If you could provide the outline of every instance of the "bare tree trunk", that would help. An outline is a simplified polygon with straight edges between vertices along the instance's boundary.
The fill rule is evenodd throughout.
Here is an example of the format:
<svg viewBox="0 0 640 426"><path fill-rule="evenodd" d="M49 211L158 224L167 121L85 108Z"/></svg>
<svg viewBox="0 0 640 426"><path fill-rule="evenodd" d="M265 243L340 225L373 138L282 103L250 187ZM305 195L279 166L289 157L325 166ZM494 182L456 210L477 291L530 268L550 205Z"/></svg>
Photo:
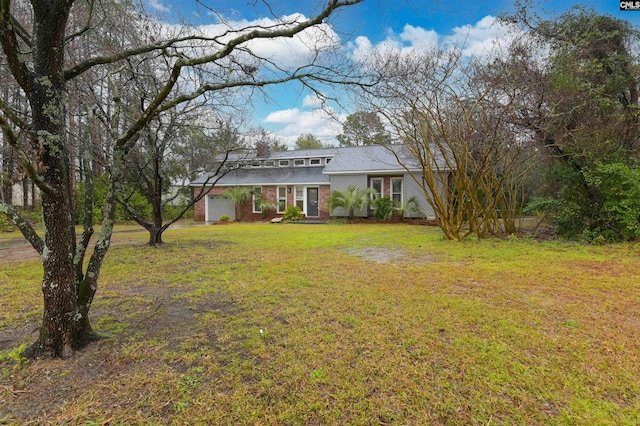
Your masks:
<svg viewBox="0 0 640 426"><path fill-rule="evenodd" d="M44 233L44 244L41 255L44 272L42 286L44 305L43 319L39 339L30 347L29 354L33 356L40 355L55 357L67 357L87 343L92 335L88 319L78 308L76 275L73 255L76 250L76 238L73 220L73 207L69 196L71 183L69 173L65 120L65 109L66 97L63 71L65 25L68 11L51 10L46 2L34 4L34 19L41 24L35 26L34 63L35 78L23 82L33 90L27 92L33 115L33 132L31 136L31 145L40 149L41 172L44 182L42 186L42 210Z"/></svg>
<svg viewBox="0 0 640 426"><path fill-rule="evenodd" d="M27 209L30 205L29 195L30 187L29 180L26 176L25 178L23 178L21 183L22 189L22 206Z"/></svg>
<svg viewBox="0 0 640 426"><path fill-rule="evenodd" d="M151 189L152 191L153 225L150 231L150 238L149 245L153 246L162 244L163 221L162 202L163 181L162 170L162 157L163 153L158 150L156 145L154 148L153 169L153 184Z"/></svg>
<svg viewBox="0 0 640 426"><path fill-rule="evenodd" d="M13 153L7 145L4 149L2 160L2 167L0 170L0 175L2 184L0 189L1 193L0 196L4 202L8 204L12 204L13 198L13 176L15 167Z"/></svg>
<svg viewBox="0 0 640 426"><path fill-rule="evenodd" d="M1 184L0 191L0 197L6 204L12 204L13 198L13 181L15 170L15 160L13 151L6 140L2 137L3 144L1 148L2 150L2 163L0 169L0 180Z"/></svg>
<svg viewBox="0 0 640 426"><path fill-rule="evenodd" d="M31 210L35 210L37 206L38 198L37 196L38 192L34 182L30 180L31 202Z"/></svg>

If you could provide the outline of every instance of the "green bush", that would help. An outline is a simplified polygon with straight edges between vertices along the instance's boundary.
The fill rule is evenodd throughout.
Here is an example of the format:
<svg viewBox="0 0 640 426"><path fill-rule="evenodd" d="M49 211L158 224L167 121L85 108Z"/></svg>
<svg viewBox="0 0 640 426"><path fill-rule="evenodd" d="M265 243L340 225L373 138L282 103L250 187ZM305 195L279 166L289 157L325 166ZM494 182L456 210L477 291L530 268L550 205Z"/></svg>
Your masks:
<svg viewBox="0 0 640 426"><path fill-rule="evenodd" d="M181 212L185 205L165 205L163 208L163 218L167 220L172 220ZM194 215L194 210L192 205L181 218L184 219L193 219Z"/></svg>
<svg viewBox="0 0 640 426"><path fill-rule="evenodd" d="M384 197L379 197L375 198L372 202L372 206L374 213L374 218L384 220L389 220L393 214L394 208L394 203L389 196Z"/></svg>
<svg viewBox="0 0 640 426"><path fill-rule="evenodd" d="M284 218L285 220L294 221L299 220L303 218L302 210L297 206L293 205L289 205L286 209L284 213Z"/></svg>
<svg viewBox="0 0 640 426"><path fill-rule="evenodd" d="M92 214L94 223L99 223L103 221L103 209L109 184L108 175L95 179L94 183L93 204ZM129 201L140 215L145 218L151 217L152 213L152 207L144 196L138 192L134 192ZM86 182L81 182L77 185L76 200L76 216L79 223L82 223L84 217L85 195ZM125 222L132 219L124 207L119 204L117 205L115 222Z"/></svg>
<svg viewBox="0 0 640 426"><path fill-rule="evenodd" d="M564 183L564 188L554 197L534 198L525 209L525 213L538 213L545 212L550 215L559 235L567 238L583 240L594 243L607 243L619 241L634 241L640 239L640 170L632 168L622 162L615 161L610 163L600 163L584 169L580 172L566 168L558 168L554 173L556 180Z"/></svg>
<svg viewBox="0 0 640 426"><path fill-rule="evenodd" d="M219 221L224 222L229 222L231 219L231 217L227 215L222 215L219 219Z"/></svg>
<svg viewBox="0 0 640 426"><path fill-rule="evenodd" d="M584 173L586 182L598 193L598 199L587 231L594 236L601 237L605 242L624 241L632 241L640 239L640 170L633 169L623 163L617 162L616 163L602 164Z"/></svg>

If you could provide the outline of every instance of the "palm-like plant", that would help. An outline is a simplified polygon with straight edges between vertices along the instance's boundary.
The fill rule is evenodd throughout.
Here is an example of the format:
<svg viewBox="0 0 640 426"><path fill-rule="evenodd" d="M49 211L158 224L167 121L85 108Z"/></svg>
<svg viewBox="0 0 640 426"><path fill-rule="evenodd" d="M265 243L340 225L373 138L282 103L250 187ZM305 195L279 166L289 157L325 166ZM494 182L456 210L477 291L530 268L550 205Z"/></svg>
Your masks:
<svg viewBox="0 0 640 426"><path fill-rule="evenodd" d="M400 205L399 202L394 208L394 209L399 217L403 217L405 213L411 216L423 218L425 215L421 209L417 198L414 196L407 200L404 204Z"/></svg>
<svg viewBox="0 0 640 426"><path fill-rule="evenodd" d="M252 190L247 187L234 186L226 190L222 193L223 196L233 201L234 203L236 214L236 219L241 221L242 217L242 211L241 207L243 203L247 201L252 194Z"/></svg>
<svg viewBox="0 0 640 426"><path fill-rule="evenodd" d="M351 185L346 191L332 191L329 197L329 207L332 214L336 208L342 208L347 213L349 218L354 218L357 211L360 211L364 209L369 205L372 195L377 193L372 188L365 189L361 189Z"/></svg>

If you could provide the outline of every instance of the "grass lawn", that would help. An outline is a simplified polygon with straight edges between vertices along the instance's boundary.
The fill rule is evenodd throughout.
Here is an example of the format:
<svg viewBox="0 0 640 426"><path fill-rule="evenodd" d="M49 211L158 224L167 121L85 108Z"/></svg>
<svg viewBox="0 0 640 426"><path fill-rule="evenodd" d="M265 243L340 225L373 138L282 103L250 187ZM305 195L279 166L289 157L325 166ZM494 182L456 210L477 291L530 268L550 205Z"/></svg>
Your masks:
<svg viewBox="0 0 640 426"><path fill-rule="evenodd" d="M39 260L0 263L0 424L270 424L315 425L501 424L640 425L640 249L630 244L598 247L569 243L520 240L493 240L456 243L443 241L437 228L409 225L309 225L233 224L224 226L206 226L168 231L162 248L148 248L144 231L137 240L114 246L108 255L92 314L94 329L105 337L68 360L41 360L19 368L15 348L35 340L41 310Z"/></svg>

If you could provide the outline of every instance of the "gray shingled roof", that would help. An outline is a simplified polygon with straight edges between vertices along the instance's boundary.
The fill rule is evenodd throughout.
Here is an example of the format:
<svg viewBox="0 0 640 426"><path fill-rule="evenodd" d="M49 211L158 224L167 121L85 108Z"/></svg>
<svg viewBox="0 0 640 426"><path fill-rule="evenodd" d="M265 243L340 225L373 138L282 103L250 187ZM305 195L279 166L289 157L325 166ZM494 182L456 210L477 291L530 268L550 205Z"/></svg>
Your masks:
<svg viewBox="0 0 640 426"><path fill-rule="evenodd" d="M296 184L329 184L330 180L329 176L323 174L323 167L313 166L315 167L294 167L272 168L244 168L232 170L218 181L217 185L224 186L265 185ZM201 176L192 182L190 186L198 186L203 184L209 175L207 174Z"/></svg>
<svg viewBox="0 0 640 426"><path fill-rule="evenodd" d="M336 155L337 148L322 148L320 149L309 149L301 150L281 151L277 151L271 152L268 156L264 157L256 157L254 158L277 159L287 159L304 158L327 157L331 157Z"/></svg>
<svg viewBox="0 0 640 426"><path fill-rule="evenodd" d="M348 147L272 152L267 158L275 160L282 159L333 157L327 166L255 168L249 167L232 170L217 183L224 186L247 185L313 184L330 183L330 175L343 174L374 173L404 173L408 170L420 172L421 168L417 160L407 150L403 145L392 145L386 146L373 145L369 146ZM191 182L191 186L199 186L210 176L206 174ZM442 157L438 154L437 161L440 169L446 169ZM402 163L399 163L396 154Z"/></svg>
<svg viewBox="0 0 640 426"><path fill-rule="evenodd" d="M285 159L310 158L319 158L332 157L337 153L337 148L322 148L320 149L290 150L284 151L274 151L265 156L257 156L256 150L249 150L245 152L233 152L228 154L227 160L230 162L242 161L263 160L270 159L274 160ZM224 155L219 155L217 158L221 160L224 158Z"/></svg>
<svg viewBox="0 0 640 426"><path fill-rule="evenodd" d="M377 145L370 146L348 147L339 148L337 153L323 171L327 174L363 173L380 172L405 172L407 167L410 170L420 170L419 165L415 159L411 157L404 147L399 145L396 146L392 145L386 147ZM393 152L397 153L403 164L401 166Z"/></svg>

